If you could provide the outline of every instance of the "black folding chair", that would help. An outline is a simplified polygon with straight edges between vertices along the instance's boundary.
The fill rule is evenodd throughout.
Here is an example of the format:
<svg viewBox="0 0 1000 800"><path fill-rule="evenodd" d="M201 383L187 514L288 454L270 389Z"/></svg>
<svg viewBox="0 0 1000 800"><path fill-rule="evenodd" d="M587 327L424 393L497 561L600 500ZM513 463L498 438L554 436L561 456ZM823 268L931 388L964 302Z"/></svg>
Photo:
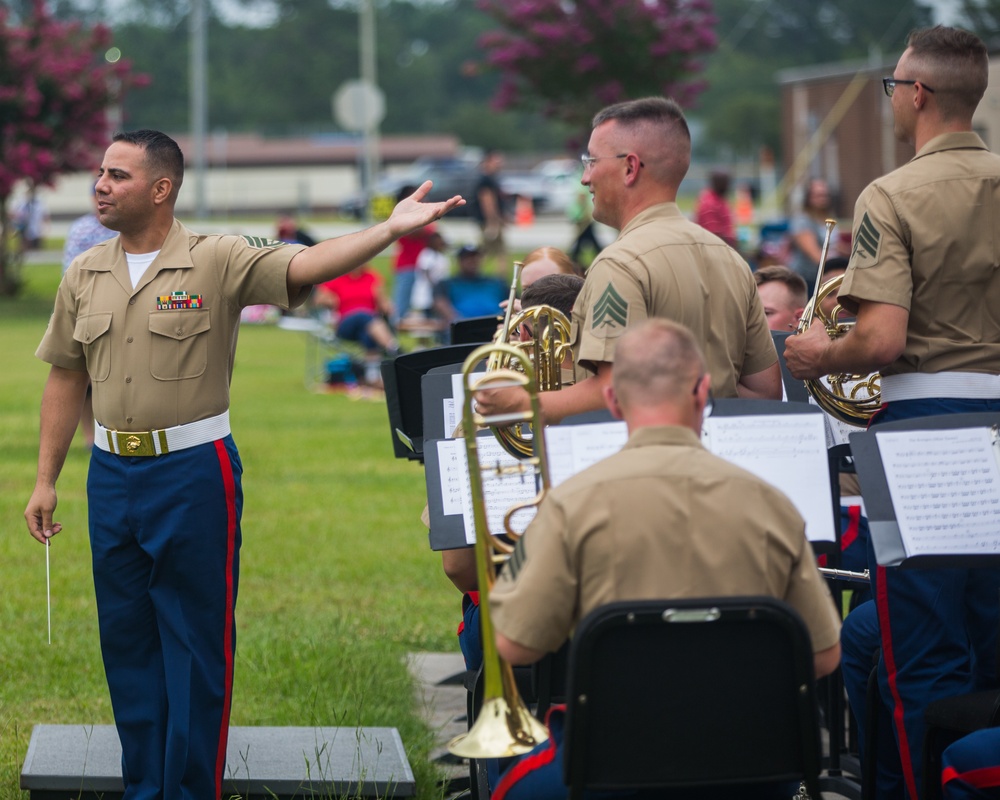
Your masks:
<svg viewBox="0 0 1000 800"><path fill-rule="evenodd" d="M744 789L769 783L803 781L812 799L819 800L820 736L810 637L798 615L788 605L766 596L611 603L585 617L573 637L569 662L563 772L570 798L580 798L585 789L612 791L630 789L656 790L658 796L716 789L738 798Z"/></svg>

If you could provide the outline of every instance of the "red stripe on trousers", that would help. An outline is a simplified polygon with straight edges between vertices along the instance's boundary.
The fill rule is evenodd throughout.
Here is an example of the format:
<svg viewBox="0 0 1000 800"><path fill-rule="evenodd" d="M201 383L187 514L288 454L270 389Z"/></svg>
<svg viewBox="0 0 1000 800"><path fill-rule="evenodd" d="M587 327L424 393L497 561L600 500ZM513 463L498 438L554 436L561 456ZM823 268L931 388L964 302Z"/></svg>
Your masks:
<svg viewBox="0 0 1000 800"><path fill-rule="evenodd" d="M892 642L889 615L885 568L880 565L877 569L877 581L878 589L876 597L882 645L882 656L885 662L888 678L888 682L893 702L892 716L897 735L897 741L904 779L909 797L913 800L918 800L915 777L909 744L905 728L903 704L898 691L895 657L892 647Z"/></svg>
<svg viewBox="0 0 1000 800"><path fill-rule="evenodd" d="M558 749L554 740L550 735L547 748L533 755L527 756L512 765L502 776L496 788L490 795L490 800L503 800L516 783L525 777L531 772L548 765L554 760ZM551 707L546 715L546 723L549 716L554 710L564 711L567 706L560 704Z"/></svg>
<svg viewBox="0 0 1000 800"><path fill-rule="evenodd" d="M216 797L222 797L222 783L225 767L234 672L233 655L234 600L233 567L235 548L236 520L236 494L231 462L225 444L222 440L216 440L215 446L220 466L220 471L226 496L227 522L226 591L226 606L224 636L225 676L224 703L217 754L215 779L216 785Z"/></svg>
<svg viewBox="0 0 1000 800"><path fill-rule="evenodd" d="M855 541L858 535L860 522L861 510L860 504L847 506L848 516L848 526L842 536L841 545L842 551L846 551Z"/></svg>
<svg viewBox="0 0 1000 800"><path fill-rule="evenodd" d="M959 772L952 767L946 767L942 773L942 787L952 780L959 780L971 786L978 788L990 788L1000 786L1000 766L992 766L975 769L964 772Z"/></svg>

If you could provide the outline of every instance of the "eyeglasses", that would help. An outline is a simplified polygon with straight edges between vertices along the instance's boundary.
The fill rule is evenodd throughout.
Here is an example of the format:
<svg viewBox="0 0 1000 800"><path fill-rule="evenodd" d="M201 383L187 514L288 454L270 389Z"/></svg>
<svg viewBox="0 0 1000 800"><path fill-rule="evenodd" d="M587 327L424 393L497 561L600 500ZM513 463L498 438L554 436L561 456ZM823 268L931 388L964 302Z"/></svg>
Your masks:
<svg viewBox="0 0 1000 800"><path fill-rule="evenodd" d="M612 156L600 157L594 157L587 155L581 155L580 159L585 171L591 169L597 161L609 158L619 159L628 157L628 153L623 153Z"/></svg>
<svg viewBox="0 0 1000 800"><path fill-rule="evenodd" d="M904 85L916 85L918 82L928 92L934 93L934 90L925 83L921 81L913 80L908 80L889 78L883 78L882 80L884 91L887 97L892 97L897 84Z"/></svg>

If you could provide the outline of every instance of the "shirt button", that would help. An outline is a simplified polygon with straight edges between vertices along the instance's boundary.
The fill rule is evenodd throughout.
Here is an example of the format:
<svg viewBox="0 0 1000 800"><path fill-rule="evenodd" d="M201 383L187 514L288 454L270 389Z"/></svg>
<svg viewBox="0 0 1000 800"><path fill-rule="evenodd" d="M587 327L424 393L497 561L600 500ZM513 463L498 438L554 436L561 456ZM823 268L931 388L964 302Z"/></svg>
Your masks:
<svg viewBox="0 0 1000 800"><path fill-rule="evenodd" d="M135 305L136 300L134 299L136 298L131 298L129 301L129 305Z"/></svg>
<svg viewBox="0 0 1000 800"><path fill-rule="evenodd" d="M126 343L131 343L133 342L133 338L132 336L128 336L126 341L128 342Z"/></svg>
<svg viewBox="0 0 1000 800"><path fill-rule="evenodd" d="M127 417L126 420L126 422L130 424L132 423L133 419L132 417Z"/></svg>
<svg viewBox="0 0 1000 800"><path fill-rule="evenodd" d="M130 376L128 377L126 377L125 382L127 383L131 383L132 379Z"/></svg>
<svg viewBox="0 0 1000 800"><path fill-rule="evenodd" d="M183 329L179 327L175 329L175 334L179 336L182 335L183 331Z"/></svg>

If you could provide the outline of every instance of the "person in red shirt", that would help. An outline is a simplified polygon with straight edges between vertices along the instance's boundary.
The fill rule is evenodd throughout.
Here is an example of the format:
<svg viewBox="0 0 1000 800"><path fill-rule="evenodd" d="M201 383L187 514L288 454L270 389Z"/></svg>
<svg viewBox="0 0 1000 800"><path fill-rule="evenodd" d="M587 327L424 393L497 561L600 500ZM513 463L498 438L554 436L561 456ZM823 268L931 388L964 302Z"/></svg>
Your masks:
<svg viewBox="0 0 1000 800"><path fill-rule="evenodd" d="M436 226L432 223L399 238L396 244L396 253L394 265L393 311L389 318L396 326L411 308L411 297L416 275L416 265L419 254L427 245L430 235L436 231ZM397 202L410 195L415 188L411 185L401 187L397 194Z"/></svg>
<svg viewBox="0 0 1000 800"><path fill-rule="evenodd" d="M348 273L316 287L315 304L320 307L328 308L337 314L336 333L339 338L361 343L371 357L376 358L383 353L393 356L399 352L397 339L387 321L393 310L392 303L384 293L382 277L367 263Z"/></svg>
<svg viewBox="0 0 1000 800"><path fill-rule="evenodd" d="M727 199L730 183L729 175L725 172L718 171L711 173L709 185L702 192L698 200L696 211L696 222L707 230L723 239L731 246L735 247L737 242L732 215Z"/></svg>

